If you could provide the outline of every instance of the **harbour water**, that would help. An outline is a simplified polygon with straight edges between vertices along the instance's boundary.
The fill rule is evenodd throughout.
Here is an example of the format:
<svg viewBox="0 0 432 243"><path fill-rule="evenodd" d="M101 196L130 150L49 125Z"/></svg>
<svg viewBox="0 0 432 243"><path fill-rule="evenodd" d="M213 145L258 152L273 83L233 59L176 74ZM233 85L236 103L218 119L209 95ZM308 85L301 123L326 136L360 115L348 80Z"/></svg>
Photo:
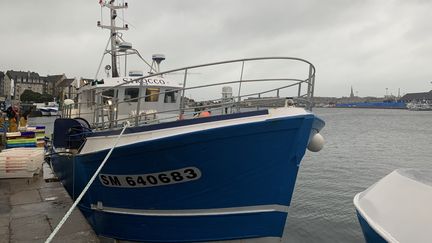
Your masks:
<svg viewBox="0 0 432 243"><path fill-rule="evenodd" d="M355 194L365 189L392 171L398 168L420 168L432 169L432 111L419 112L404 110L352 109L333 109L317 108L313 111L326 121L326 126L322 132L326 142L325 148L319 153L307 152L300 169L285 231L284 242L364 242L360 227L357 220L352 200ZM52 130L53 117L30 119L30 123L48 125L47 130Z"/></svg>

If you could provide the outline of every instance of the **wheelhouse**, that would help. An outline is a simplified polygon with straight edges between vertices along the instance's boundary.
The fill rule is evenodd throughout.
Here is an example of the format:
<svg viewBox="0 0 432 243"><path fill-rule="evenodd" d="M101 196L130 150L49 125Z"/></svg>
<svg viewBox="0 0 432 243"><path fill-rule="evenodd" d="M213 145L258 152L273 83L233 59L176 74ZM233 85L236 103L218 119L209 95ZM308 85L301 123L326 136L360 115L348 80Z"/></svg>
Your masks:
<svg viewBox="0 0 432 243"><path fill-rule="evenodd" d="M79 96L78 110L74 115L82 117L91 122L96 123L113 119L120 120L125 120L140 114L144 120L150 118L155 119L155 114L162 111L178 110L180 103L180 96L181 84L176 83L162 77L152 77L148 78L138 77L120 77L116 78L108 78L85 85L80 89ZM98 112L95 108L98 104L106 107ZM165 116L159 118L163 119L173 115L168 112ZM115 114L115 118L111 116Z"/></svg>

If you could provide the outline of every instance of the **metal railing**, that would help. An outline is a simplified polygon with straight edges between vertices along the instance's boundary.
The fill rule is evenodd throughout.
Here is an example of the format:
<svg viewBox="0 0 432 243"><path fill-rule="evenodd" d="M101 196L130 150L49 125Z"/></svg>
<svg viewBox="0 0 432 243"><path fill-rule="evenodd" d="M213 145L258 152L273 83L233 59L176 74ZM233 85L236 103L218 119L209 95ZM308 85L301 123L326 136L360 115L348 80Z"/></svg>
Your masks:
<svg viewBox="0 0 432 243"><path fill-rule="evenodd" d="M313 64L303 59L290 57L265 57L259 58L240 59L192 66L156 73L134 79L112 87L95 92L96 102L87 102L74 104L78 111L78 116L82 115L81 106L85 104L86 106L90 107L93 114L92 126L97 129L114 128L126 120L130 121L135 126L146 124L151 124L178 119L188 119L193 117L195 113L205 109L212 111L221 110L222 114L242 112L243 108L249 108L254 107L258 109L265 106L274 106L276 102L280 102L284 97L280 94L288 89L291 92L289 96L300 106L305 107L305 109L311 110L313 105L312 101L313 97L315 81L315 68ZM178 109L160 111L156 111L149 113L144 113L141 109L142 100L155 94L142 95L144 79L154 77L163 76L178 72L182 72L182 87L177 89L173 88L163 92L159 92L158 95L164 94L170 92L176 92L181 93L179 105ZM307 70L307 75L302 78L291 78L282 76L265 78L245 78L248 74L244 68L251 63L256 64L264 61L294 61L306 66ZM189 74L192 69L196 73L201 73L203 68L218 67L236 63L241 63L241 68L239 79L189 86L190 82ZM200 89L213 88L218 86L223 87L229 85L238 85L236 95L229 98L221 98L209 99L194 103L189 101L186 97L186 92L194 92ZM138 97L132 99L120 101L118 98L118 92L115 92L117 88L132 82L140 82ZM131 101L136 102L135 116L119 119L118 116L118 108L121 103L130 103ZM277 83L277 86L273 85L266 87L259 91L249 90L246 86L257 83L263 84L268 83ZM114 94L109 103L103 103L103 92L110 90L114 90ZM72 116L72 112L69 110L63 113ZM263 95L270 95L275 94L269 97L263 97ZM161 117L162 114L170 114L166 116ZM271 76L272 72L269 71L268 75ZM280 67L278 71L283 70ZM264 103L269 101L268 105Z"/></svg>

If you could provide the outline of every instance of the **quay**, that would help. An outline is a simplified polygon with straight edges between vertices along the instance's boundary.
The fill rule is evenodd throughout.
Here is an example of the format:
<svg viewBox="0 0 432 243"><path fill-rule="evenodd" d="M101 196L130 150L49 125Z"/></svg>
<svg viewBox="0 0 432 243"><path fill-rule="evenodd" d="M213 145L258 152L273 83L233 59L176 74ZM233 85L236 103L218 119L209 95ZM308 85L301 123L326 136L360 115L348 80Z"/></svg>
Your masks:
<svg viewBox="0 0 432 243"><path fill-rule="evenodd" d="M42 175L36 175L32 178L18 179L0 179L0 243L40 242L44 242L65 214L73 202L60 182L45 182ZM79 210L75 209L72 214L60 230L53 240L53 242L100 242L100 240L96 235Z"/></svg>

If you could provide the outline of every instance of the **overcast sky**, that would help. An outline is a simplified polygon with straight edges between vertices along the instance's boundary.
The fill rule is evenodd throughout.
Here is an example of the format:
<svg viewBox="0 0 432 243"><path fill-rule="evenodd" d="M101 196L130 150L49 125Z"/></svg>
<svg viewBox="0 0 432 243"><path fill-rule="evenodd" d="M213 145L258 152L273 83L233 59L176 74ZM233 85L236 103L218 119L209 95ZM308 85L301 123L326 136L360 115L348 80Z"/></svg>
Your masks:
<svg viewBox="0 0 432 243"><path fill-rule="evenodd" d="M129 9L125 10L125 18L131 28L124 35L144 56L150 58L153 53L164 53L167 58L164 68L173 68L235 58L269 56L286 56L303 58L312 62L317 69L315 96L348 96L352 85L359 96L383 96L387 91L396 95L399 87L403 93L430 91L432 86L432 1L426 0L260 0L129 0ZM97 0L37 0L0 0L0 71L12 70L35 71L42 75L64 73L69 77L84 77L93 78L108 37L107 32L96 27L96 23L100 18L100 8Z"/></svg>

